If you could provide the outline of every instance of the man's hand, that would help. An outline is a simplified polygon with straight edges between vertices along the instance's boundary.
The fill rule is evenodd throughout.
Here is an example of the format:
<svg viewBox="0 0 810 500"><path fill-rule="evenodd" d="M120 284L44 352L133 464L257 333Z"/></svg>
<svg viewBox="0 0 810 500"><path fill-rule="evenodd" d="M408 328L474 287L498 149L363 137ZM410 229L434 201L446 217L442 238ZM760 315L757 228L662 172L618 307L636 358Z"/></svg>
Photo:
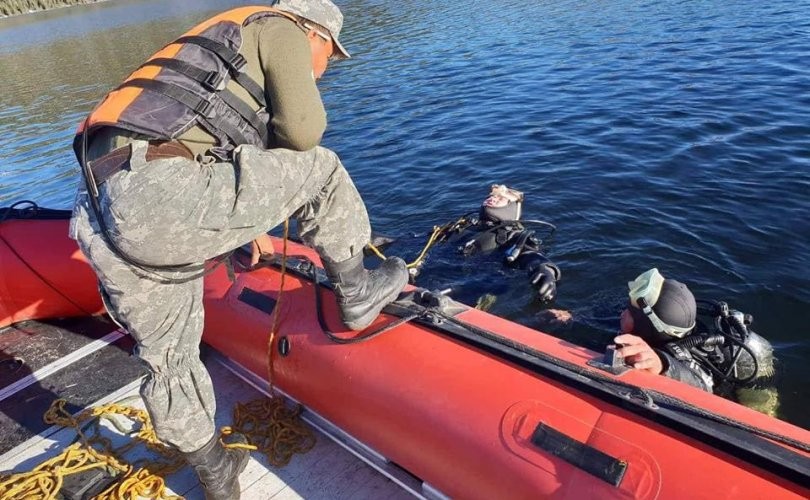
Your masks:
<svg viewBox="0 0 810 500"><path fill-rule="evenodd" d="M572 321L573 318L571 313L567 310L555 309L547 309L537 314L538 319L550 324L566 324Z"/></svg>
<svg viewBox="0 0 810 500"><path fill-rule="evenodd" d="M657 353L640 337L630 334L623 334L614 338L615 344L623 346L616 352L625 359L626 363L634 368L654 374L660 374L663 370L663 365L661 360Z"/></svg>
<svg viewBox="0 0 810 500"><path fill-rule="evenodd" d="M537 296L541 303L552 302L556 297L557 289L556 285L557 277L552 268L548 264L543 264L531 273L529 278L531 285L537 289Z"/></svg>
<svg viewBox="0 0 810 500"><path fill-rule="evenodd" d="M250 265L255 266L263 255L272 255L274 251L272 240L269 235L264 234L251 242L251 256Z"/></svg>

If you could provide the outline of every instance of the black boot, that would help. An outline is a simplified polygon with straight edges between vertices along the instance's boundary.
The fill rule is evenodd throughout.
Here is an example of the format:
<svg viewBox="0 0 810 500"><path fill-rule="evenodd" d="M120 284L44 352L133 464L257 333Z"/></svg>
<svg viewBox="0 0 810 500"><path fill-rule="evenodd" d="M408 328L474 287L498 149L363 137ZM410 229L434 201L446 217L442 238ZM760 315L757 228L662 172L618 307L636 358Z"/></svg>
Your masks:
<svg viewBox="0 0 810 500"><path fill-rule="evenodd" d="M342 321L353 330L361 330L371 324L385 306L396 298L408 282L408 272L404 261L397 257L387 258L378 268L371 271L366 270L363 265L363 254L361 253L344 261L337 263L330 262L324 259L324 265L328 276L334 287Z"/></svg>
<svg viewBox="0 0 810 500"><path fill-rule="evenodd" d="M187 461L195 470L203 486L206 500L238 500L240 496L240 488L237 476L245 469L249 459L249 451L244 449L225 449L219 439L219 435L215 435L206 445L196 451L184 454ZM236 442L247 443L243 436L237 436Z"/></svg>

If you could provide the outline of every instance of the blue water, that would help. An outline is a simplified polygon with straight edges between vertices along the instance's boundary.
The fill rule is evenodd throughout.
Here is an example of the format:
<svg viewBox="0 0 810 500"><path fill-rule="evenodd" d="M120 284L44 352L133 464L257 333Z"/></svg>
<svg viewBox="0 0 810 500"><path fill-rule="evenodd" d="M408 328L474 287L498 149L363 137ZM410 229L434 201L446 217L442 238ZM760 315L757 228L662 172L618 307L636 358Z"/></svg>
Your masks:
<svg viewBox="0 0 810 500"><path fill-rule="evenodd" d="M524 1L416 2L340 1L347 19L342 39L355 57L331 67L320 85L331 122L323 143L340 154L366 201L376 230L400 238L390 251L414 259L431 228L476 208L493 182L506 183L526 192L525 216L552 222L559 227L546 252L564 270L556 307L573 310L576 324L555 334L600 349L618 327L617 316L626 300L626 282L651 266L688 284L699 298L723 299L755 317L754 329L775 343L779 364L780 417L810 429L808 406L810 367L810 220L810 1L702 1L528 2ZM238 2L235 1L115 1L0 21L0 205L25 197L53 207L70 206L78 174L68 145L75 125L94 103L152 52L213 11ZM535 327L541 306L534 304L522 273L504 269L496 256L461 259L450 246L433 250L418 284L433 288L454 287L456 297L469 303L488 291L498 296L493 312Z"/></svg>

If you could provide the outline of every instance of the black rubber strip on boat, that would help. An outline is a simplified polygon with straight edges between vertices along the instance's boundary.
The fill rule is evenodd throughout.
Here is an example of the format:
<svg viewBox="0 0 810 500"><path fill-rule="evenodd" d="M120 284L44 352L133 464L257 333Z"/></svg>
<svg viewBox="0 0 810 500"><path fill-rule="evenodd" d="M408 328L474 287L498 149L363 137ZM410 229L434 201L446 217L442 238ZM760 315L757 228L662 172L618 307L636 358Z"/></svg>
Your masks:
<svg viewBox="0 0 810 500"><path fill-rule="evenodd" d="M536 427L530 441L539 448L608 483L616 487L620 485L627 468L627 462L613 457L597 449L579 441L542 422Z"/></svg>
<svg viewBox="0 0 810 500"><path fill-rule="evenodd" d="M0 389L4 390L32 373L60 360L65 356L103 338L119 327L104 316L87 318L58 318L43 320L31 320L15 323L0 330L0 362L7 362L0 366ZM8 363L12 360L20 360L20 366L14 366Z"/></svg>
<svg viewBox="0 0 810 500"><path fill-rule="evenodd" d="M271 297L246 287L239 293L238 300L269 315L272 313L277 303L277 301Z"/></svg>

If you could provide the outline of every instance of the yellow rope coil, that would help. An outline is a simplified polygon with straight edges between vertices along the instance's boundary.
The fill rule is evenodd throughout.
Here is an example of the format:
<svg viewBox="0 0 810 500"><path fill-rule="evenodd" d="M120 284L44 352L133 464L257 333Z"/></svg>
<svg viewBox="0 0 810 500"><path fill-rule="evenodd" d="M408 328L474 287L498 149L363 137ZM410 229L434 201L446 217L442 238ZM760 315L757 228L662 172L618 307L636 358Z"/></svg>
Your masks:
<svg viewBox="0 0 810 500"><path fill-rule="evenodd" d="M56 400L42 418L49 424L72 428L78 433L79 441L69 446L59 455L43 462L31 471L14 474L0 478L0 500L12 499L51 500L56 498L66 476L97 468L105 468L120 475L115 484L94 498L101 500L127 500L141 497L166 500L182 498L166 492L163 478L181 468L184 462L179 452L165 446L158 441L146 410L112 404L86 409L74 417L65 409L66 400ZM109 439L97 435L99 418L110 418L114 415L121 415L141 426L133 434L135 439L118 448L112 448ZM120 458L125 452L141 443L159 454L164 460L147 462L141 467L137 468ZM87 436L83 428L92 423L96 433Z"/></svg>
<svg viewBox="0 0 810 500"><path fill-rule="evenodd" d="M281 313L281 303L285 285L286 277L286 272L289 229L289 219L284 220L281 267L281 273L279 289L275 307L274 307L270 333L268 339L267 350L268 363L267 367L268 371L268 393L272 394L273 384L273 372L274 354L273 343L280 325Z"/></svg>
<svg viewBox="0 0 810 500"><path fill-rule="evenodd" d="M249 443L265 455L269 463L276 467L281 467L289 463L294 454L308 452L316 445L315 433L299 418L303 408L299 405L293 408L288 408L284 403L283 398L277 396L270 399L264 398L237 404L234 413L234 423L233 428L223 428L223 434L239 433L247 437Z"/></svg>
<svg viewBox="0 0 810 500"><path fill-rule="evenodd" d="M128 406L112 404L86 409L74 418L65 409L65 399L54 402L43 418L46 423L73 428L79 436L79 441L66 448L57 456L45 461L30 471L0 477L0 500L55 500L66 476L97 468L105 468L120 475L114 484L94 498L98 500L132 500L142 498L162 500L175 500L183 497L168 494L164 478L184 467L185 463L181 453L160 443L146 411ZM248 440L249 444L235 443L224 443L225 447L257 450L266 455L269 464L278 467L288 464L294 454L307 452L315 446L315 434L300 418L302 407L288 408L280 396L270 399L262 398L246 403L238 403L234 410L234 426L221 429L222 437L241 432ZM96 434L89 435L82 429L101 418L112 418L113 414L123 416L141 426L131 434L134 439L116 449L111 446L109 440ZM121 456L139 444L143 444L160 456L161 460L145 461L136 466L125 461Z"/></svg>

